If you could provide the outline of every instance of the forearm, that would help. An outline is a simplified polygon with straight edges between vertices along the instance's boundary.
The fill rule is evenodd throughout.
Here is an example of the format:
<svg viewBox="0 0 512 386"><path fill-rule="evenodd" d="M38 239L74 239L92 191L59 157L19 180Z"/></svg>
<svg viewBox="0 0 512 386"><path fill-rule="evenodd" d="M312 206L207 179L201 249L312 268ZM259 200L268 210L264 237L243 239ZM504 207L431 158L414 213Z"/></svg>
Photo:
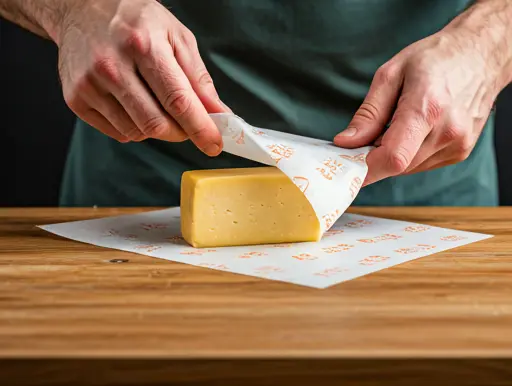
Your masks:
<svg viewBox="0 0 512 386"><path fill-rule="evenodd" d="M52 39L56 41L58 37L59 29L58 27L66 12L67 7L70 2L69 0L0 0L0 16L43 37Z"/></svg>
<svg viewBox="0 0 512 386"><path fill-rule="evenodd" d="M473 47L481 52L484 60L493 64L498 73L497 86L503 88L512 81L512 1L508 0L476 0L467 10L452 21L445 29L455 29L462 28L471 32Z"/></svg>

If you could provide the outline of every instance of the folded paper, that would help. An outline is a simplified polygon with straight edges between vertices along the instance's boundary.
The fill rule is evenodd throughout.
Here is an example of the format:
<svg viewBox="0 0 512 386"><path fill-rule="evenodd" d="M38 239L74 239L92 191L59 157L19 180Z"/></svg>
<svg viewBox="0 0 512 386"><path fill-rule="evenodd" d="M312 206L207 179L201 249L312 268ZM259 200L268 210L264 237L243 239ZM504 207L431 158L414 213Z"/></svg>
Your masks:
<svg viewBox="0 0 512 386"><path fill-rule="evenodd" d="M364 147L356 149L345 149L334 146L332 142L304 137L251 126L238 116L231 114L211 114L213 119L222 135L224 143L224 151L245 158L267 165L277 167L289 177L302 192L311 204L317 216L321 226L322 234L329 229L351 204L359 192L367 173L366 156L373 147Z"/></svg>

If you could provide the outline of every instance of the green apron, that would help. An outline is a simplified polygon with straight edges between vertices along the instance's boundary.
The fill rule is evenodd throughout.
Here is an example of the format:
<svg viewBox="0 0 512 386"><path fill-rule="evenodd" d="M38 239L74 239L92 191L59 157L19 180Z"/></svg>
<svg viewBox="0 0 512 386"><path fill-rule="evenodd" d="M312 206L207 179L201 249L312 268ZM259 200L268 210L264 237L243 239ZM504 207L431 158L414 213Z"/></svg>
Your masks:
<svg viewBox="0 0 512 386"><path fill-rule="evenodd" d="M330 140L347 125L364 98L376 69L406 46L439 30L468 5L470 1L458 0L170 0L162 2L196 35L202 56L214 80L222 100L250 124L300 135ZM224 153L213 159L204 155L189 142L175 144L153 140L136 143L120 144L82 122L78 121L72 142L63 182L61 200L62 206L173 206L179 204L180 178L184 171L194 169L254 166L253 162ZM493 121L492 116L471 156L465 161L456 165L414 175L390 178L362 189L354 205L486 205L496 205L498 201L496 164L493 146Z"/></svg>

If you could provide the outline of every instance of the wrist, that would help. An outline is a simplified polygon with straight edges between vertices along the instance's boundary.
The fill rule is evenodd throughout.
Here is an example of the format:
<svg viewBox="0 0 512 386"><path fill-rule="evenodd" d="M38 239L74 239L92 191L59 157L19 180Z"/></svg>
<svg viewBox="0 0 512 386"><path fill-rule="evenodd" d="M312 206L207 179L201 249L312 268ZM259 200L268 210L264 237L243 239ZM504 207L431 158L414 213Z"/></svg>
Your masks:
<svg viewBox="0 0 512 386"><path fill-rule="evenodd" d="M512 82L512 2L505 0L477 0L473 6L457 17L445 27L446 32L451 33L455 31L463 31L463 39L466 39L465 43L470 45L472 49L478 50L486 64L489 71L495 75L496 86L499 88L498 92Z"/></svg>
<svg viewBox="0 0 512 386"><path fill-rule="evenodd" d="M74 1L59 0L54 2L54 7L45 10L45 12L41 15L40 22L41 27L45 30L50 39L54 41L58 47L59 46L61 39L62 32L70 10L73 5Z"/></svg>
<svg viewBox="0 0 512 386"><path fill-rule="evenodd" d="M72 23L72 15L76 14L77 8L81 8L84 4L89 2L89 0L45 0L44 6L34 6L37 8L34 12L38 20L40 27L45 31L49 38L55 42L58 46L60 45L61 37L68 24Z"/></svg>

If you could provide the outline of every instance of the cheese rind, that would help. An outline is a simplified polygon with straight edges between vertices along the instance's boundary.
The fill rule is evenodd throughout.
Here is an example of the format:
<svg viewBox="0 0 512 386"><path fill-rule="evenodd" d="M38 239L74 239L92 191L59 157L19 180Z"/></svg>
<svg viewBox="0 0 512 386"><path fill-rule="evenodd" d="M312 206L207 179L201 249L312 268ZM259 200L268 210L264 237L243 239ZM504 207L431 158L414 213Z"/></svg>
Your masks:
<svg viewBox="0 0 512 386"><path fill-rule="evenodd" d="M181 219L182 235L187 242L196 248L315 241L321 239L321 231L318 219L310 203L299 189L285 174L275 167L257 167L253 168L207 170L185 172L182 177L181 190Z"/></svg>

